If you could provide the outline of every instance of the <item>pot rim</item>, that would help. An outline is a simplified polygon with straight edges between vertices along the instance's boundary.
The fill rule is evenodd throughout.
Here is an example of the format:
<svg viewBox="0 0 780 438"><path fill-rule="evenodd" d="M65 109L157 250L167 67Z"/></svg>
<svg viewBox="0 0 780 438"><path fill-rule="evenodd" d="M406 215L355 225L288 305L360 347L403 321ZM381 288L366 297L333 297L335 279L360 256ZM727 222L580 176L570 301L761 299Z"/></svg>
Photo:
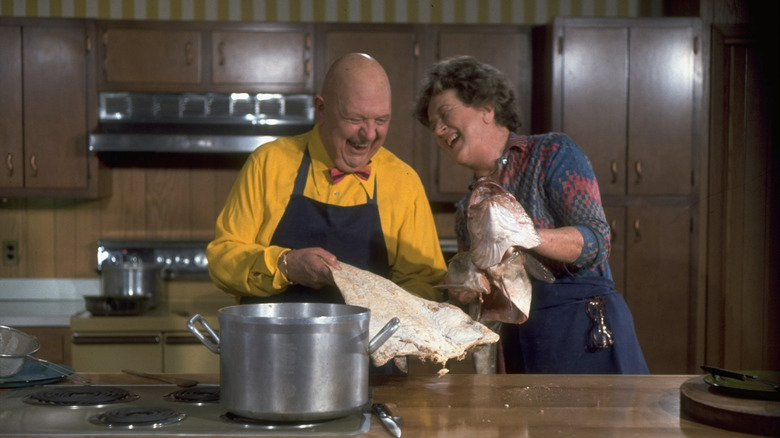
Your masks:
<svg viewBox="0 0 780 438"><path fill-rule="evenodd" d="M322 303L304 303L293 302L289 303L271 303L247 304L224 307L218 310L218 319L227 318L255 324L328 324L358 321L370 318L370 309L364 307L344 304ZM311 310L302 314L292 314L288 316L275 314L273 315L257 314L258 309L266 308L269 312L280 308L284 310L293 309L298 310L303 306ZM332 314L325 313L318 316L317 310L337 310Z"/></svg>

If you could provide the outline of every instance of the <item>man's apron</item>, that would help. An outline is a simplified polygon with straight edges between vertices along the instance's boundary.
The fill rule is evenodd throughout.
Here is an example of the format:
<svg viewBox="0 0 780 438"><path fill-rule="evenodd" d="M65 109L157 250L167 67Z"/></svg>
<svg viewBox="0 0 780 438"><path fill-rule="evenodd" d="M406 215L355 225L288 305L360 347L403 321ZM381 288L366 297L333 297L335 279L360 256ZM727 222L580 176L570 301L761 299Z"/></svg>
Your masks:
<svg viewBox="0 0 780 438"><path fill-rule="evenodd" d="M389 279L390 271L386 246L382 230L376 198L376 178L374 188L374 197L368 199L366 204L347 207L327 204L303 196L311 160L307 147L299 167L290 201L271 239L271 245L295 249L314 247L320 247L332 253L341 261ZM323 302L344 304L344 299L335 285L316 290L300 285L291 285L285 292L271 297L242 297L241 304L272 302Z"/></svg>

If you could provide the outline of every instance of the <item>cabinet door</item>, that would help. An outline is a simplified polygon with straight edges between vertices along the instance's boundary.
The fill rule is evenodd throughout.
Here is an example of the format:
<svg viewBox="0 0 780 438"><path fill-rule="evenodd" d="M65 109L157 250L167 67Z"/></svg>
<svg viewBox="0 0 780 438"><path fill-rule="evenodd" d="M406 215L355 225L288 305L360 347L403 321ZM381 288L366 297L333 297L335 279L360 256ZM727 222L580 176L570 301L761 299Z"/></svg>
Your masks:
<svg viewBox="0 0 780 438"><path fill-rule="evenodd" d="M251 31L214 31L212 35L212 83L217 84L226 84L243 86L252 85L259 87L264 91L286 91L292 89L311 88L312 67L310 58L311 34L305 31L295 32Z"/></svg>
<svg viewBox="0 0 780 438"><path fill-rule="evenodd" d="M401 30L395 31L341 31L335 30L325 32L325 61L323 66L325 70L342 55L353 52L363 52L373 57L385 68L390 81L392 92L392 118L385 146L402 160L414 167L417 160L417 149L414 143L417 122L410 115L410 102L413 102L416 91L415 65L416 37L414 32Z"/></svg>
<svg viewBox="0 0 780 438"><path fill-rule="evenodd" d="M674 195L690 194L691 186L693 132L694 39L693 28L687 27L637 27L631 29L630 42L630 90L628 104L628 163L631 175L628 182L628 193L639 195L651 194Z"/></svg>
<svg viewBox="0 0 780 438"><path fill-rule="evenodd" d="M131 83L144 84L150 92L156 85L175 84L195 85L201 83L201 33L197 31L117 28L108 28L103 31L103 78L105 82L114 84Z"/></svg>
<svg viewBox="0 0 780 438"><path fill-rule="evenodd" d="M628 28L572 27L563 29L561 63L561 123L560 128L552 128L565 132L581 147L590 159L599 184L601 195L625 194L627 125L628 75Z"/></svg>
<svg viewBox="0 0 780 438"><path fill-rule="evenodd" d="M21 88L22 80L22 50L21 27L0 27L0 59L4 60L0 64L0 121L0 150L2 161L0 168L0 187L14 187L19 188L23 186L24 168L22 125L22 92Z"/></svg>
<svg viewBox="0 0 780 438"><path fill-rule="evenodd" d="M510 81L519 104L522 121L521 133L525 133L530 126L531 64L532 55L529 34L518 31L518 27L513 27L511 31L501 31L477 29L448 29L438 32L438 60L460 55L469 55L484 63L490 64L503 72ZM474 173L469 169L454 163L443 151L439 150L429 133L427 133L427 141L421 146L434 151L430 165L434 180L428 182L433 186L431 198L438 200L459 200L467 191Z"/></svg>
<svg viewBox="0 0 780 438"><path fill-rule="evenodd" d="M84 27L23 27L23 83L25 170L25 188L85 189L88 183L87 108L86 34Z"/></svg>
<svg viewBox="0 0 780 438"><path fill-rule="evenodd" d="M696 59L694 48L694 28L689 22L656 21L627 24L623 21L573 19L556 21L553 74L561 77L553 81L553 129L565 132L579 144L590 158L603 195L688 195L691 191Z"/></svg>
<svg viewBox="0 0 780 438"><path fill-rule="evenodd" d="M691 306L690 259L691 214L689 207L629 207L627 211L627 224L630 228L627 233L626 284L624 295L629 306L633 313L637 335L652 373L672 373L679 374L694 371L689 368L689 356Z"/></svg>

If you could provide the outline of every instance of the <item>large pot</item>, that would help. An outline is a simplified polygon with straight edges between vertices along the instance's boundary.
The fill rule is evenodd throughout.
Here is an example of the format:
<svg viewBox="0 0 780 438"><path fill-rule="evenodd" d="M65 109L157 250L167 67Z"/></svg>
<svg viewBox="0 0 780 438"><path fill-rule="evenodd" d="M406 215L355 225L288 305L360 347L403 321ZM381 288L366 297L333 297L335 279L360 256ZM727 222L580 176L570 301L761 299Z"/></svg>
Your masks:
<svg viewBox="0 0 780 438"><path fill-rule="evenodd" d="M273 421L302 421L332 419L347 415L363 408L369 401L368 373L369 369L369 354L381 346L397 329L400 324L397 318L392 319L369 343L368 334L370 310L362 307L337 304L313 303L270 303L232 306L218 310L219 336L201 315L195 315L187 322L188 329L211 351L220 355L220 402L230 413L248 418ZM201 323L211 340L197 329L196 323Z"/></svg>
<svg viewBox="0 0 780 438"><path fill-rule="evenodd" d="M101 295L108 297L149 297L149 308L155 308L161 301L165 285L163 278L164 263L148 263L137 261L121 261L116 263L107 262L102 265L101 282Z"/></svg>

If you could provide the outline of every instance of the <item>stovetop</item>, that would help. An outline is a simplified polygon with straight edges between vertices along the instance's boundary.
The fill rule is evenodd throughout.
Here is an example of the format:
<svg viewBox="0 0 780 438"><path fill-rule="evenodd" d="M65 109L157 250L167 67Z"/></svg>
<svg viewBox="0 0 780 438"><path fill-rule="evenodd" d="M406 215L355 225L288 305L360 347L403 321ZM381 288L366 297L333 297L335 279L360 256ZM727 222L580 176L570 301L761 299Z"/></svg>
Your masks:
<svg viewBox="0 0 780 438"><path fill-rule="evenodd" d="M0 430L3 436L66 436L70 435L111 436L134 435L183 436L341 436L365 433L370 429L371 414L369 408L338 419L297 423L275 423L233 418L218 402L219 385L201 385L185 389L170 385L46 385L18 389L0 396Z"/></svg>

